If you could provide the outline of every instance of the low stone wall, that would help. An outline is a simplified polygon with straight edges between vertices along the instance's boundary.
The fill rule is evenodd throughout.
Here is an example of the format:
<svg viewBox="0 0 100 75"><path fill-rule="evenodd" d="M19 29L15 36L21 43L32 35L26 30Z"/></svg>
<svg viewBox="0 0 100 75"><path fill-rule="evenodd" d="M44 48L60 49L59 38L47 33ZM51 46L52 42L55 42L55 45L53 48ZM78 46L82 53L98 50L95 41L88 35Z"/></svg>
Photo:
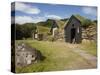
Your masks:
<svg viewBox="0 0 100 75"><path fill-rule="evenodd" d="M90 25L92 26L87 27L89 28L83 29L82 27L82 39L94 40L95 42L97 39L97 30L96 26Z"/></svg>

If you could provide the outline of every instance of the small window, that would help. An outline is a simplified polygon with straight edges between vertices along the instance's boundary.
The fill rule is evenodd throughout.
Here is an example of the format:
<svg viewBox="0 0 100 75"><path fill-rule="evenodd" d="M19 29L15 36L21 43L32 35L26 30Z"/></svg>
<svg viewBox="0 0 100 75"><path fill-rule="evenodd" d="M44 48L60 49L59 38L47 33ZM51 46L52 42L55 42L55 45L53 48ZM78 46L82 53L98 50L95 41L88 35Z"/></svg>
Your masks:
<svg viewBox="0 0 100 75"><path fill-rule="evenodd" d="M32 55L32 57L33 59L34 55Z"/></svg>
<svg viewBox="0 0 100 75"><path fill-rule="evenodd" d="M72 24L72 27L74 27L74 24Z"/></svg>

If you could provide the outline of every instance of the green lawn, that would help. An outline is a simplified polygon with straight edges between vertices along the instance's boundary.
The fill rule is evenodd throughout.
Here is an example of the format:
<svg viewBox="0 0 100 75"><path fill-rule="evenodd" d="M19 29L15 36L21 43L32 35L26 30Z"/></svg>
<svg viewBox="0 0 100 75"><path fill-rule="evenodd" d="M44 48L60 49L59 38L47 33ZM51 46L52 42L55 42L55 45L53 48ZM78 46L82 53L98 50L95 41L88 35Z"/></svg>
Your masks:
<svg viewBox="0 0 100 75"><path fill-rule="evenodd" d="M35 48L40 51L41 51L41 52L46 58L45 57L44 61L41 61L37 63L29 65L25 67L19 68L20 67L16 67L16 72L18 73L33 72L39 72L48 71L52 71L67 70L82 69L91 68L91 65L87 63L87 61L82 57L78 55L80 54L77 54L71 51L71 48L69 48L67 43L61 42L54 42L42 41L30 40L26 40L24 41L22 41L27 43L29 44L29 45ZM17 40L19 41L15 41L17 42L15 43L22 42L21 40ZM93 47L89 46L89 47L87 45L88 49L90 47L91 48ZM84 48L86 48L85 45L84 43ZM93 48L94 50L94 46ZM96 51L92 51L94 52Z"/></svg>

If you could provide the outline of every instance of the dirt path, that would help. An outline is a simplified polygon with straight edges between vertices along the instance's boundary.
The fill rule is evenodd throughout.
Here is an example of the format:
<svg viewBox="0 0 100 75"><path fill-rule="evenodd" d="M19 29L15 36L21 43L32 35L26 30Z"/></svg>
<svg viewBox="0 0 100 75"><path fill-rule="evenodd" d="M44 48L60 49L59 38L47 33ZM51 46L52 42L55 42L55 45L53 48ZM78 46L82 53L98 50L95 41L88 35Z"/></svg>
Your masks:
<svg viewBox="0 0 100 75"><path fill-rule="evenodd" d="M90 54L85 51L78 48L77 45L72 44L72 45L69 44L68 46L70 47L72 51L78 54L84 58L87 62L89 65L90 63L92 67L96 68L97 66L97 57Z"/></svg>

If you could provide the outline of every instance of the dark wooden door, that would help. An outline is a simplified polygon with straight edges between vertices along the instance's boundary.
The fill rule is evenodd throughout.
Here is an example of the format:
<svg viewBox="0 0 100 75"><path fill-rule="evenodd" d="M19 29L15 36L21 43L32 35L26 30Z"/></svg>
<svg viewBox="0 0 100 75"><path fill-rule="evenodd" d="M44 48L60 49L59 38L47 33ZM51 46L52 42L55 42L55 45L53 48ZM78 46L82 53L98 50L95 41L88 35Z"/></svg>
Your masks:
<svg viewBox="0 0 100 75"><path fill-rule="evenodd" d="M77 29L73 28L71 30L71 43L75 43L76 41L76 30Z"/></svg>

